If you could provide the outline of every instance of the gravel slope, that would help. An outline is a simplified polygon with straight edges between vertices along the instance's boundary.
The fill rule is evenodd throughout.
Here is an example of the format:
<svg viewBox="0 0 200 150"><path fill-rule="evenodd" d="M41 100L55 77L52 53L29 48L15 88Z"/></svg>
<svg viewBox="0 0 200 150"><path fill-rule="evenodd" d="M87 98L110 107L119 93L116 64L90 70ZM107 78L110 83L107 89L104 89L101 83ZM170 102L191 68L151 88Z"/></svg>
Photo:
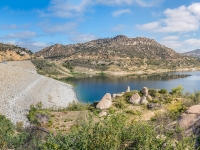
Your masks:
<svg viewBox="0 0 200 150"><path fill-rule="evenodd" d="M31 104L35 104L40 101L43 103L43 107L48 108L52 108L65 107L74 100L77 100L74 92L72 86L56 80L37 74L36 70L31 61L13 61L11 62L7 62L7 64L0 63L0 114L4 115L8 118L14 123L21 121L23 121L25 126L29 124L26 115L28 111Z"/></svg>

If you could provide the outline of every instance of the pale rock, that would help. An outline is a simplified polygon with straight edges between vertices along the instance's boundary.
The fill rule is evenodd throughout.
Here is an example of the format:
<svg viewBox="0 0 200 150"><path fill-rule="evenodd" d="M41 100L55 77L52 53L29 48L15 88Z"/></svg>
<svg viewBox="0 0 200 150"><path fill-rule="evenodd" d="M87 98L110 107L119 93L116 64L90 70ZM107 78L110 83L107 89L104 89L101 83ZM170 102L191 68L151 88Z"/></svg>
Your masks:
<svg viewBox="0 0 200 150"><path fill-rule="evenodd" d="M143 95L144 96L148 96L148 88L147 87L143 87L141 91Z"/></svg>
<svg viewBox="0 0 200 150"><path fill-rule="evenodd" d="M139 94L137 93L135 94L133 94L131 98L129 100L130 103L136 104L140 104L140 99L141 99Z"/></svg>
<svg viewBox="0 0 200 150"><path fill-rule="evenodd" d="M130 86L127 86L126 92L130 92Z"/></svg>
<svg viewBox="0 0 200 150"><path fill-rule="evenodd" d="M114 93L112 96L113 98L123 96L123 93L119 94Z"/></svg>
<svg viewBox="0 0 200 150"><path fill-rule="evenodd" d="M103 111L99 113L99 117L102 117L107 115L107 112Z"/></svg>
<svg viewBox="0 0 200 150"><path fill-rule="evenodd" d="M106 93L101 100L97 105L96 108L103 109L105 109L109 108L112 104L111 94L110 93Z"/></svg>
<svg viewBox="0 0 200 150"><path fill-rule="evenodd" d="M146 101L146 96L143 96L142 98L141 96L140 103L141 104L147 105L148 103L147 99Z"/></svg>

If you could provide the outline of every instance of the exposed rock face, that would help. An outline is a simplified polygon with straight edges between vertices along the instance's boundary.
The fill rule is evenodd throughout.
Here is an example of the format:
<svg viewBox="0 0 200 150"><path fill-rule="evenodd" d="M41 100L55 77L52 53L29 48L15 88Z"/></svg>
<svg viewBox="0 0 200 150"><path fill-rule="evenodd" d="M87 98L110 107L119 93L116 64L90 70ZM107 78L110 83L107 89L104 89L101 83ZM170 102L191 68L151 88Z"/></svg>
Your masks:
<svg viewBox="0 0 200 150"><path fill-rule="evenodd" d="M199 119L200 119L200 105L195 105L189 108L188 109L188 110L179 117L178 122L178 123L181 127L186 128L190 127L193 123Z"/></svg>
<svg viewBox="0 0 200 150"><path fill-rule="evenodd" d="M10 44L6 44L0 43L0 62L4 61L8 61L13 60L11 61L18 60L27 60L32 58L33 57L33 53L29 50L25 48L20 47Z"/></svg>
<svg viewBox="0 0 200 150"><path fill-rule="evenodd" d="M149 103L148 102L146 99L146 96L143 96L142 98L141 96L140 103L145 105Z"/></svg>
<svg viewBox="0 0 200 150"><path fill-rule="evenodd" d="M185 130L186 135L197 134L195 135L200 134L199 129L200 131L200 105L195 105L191 107L184 113L178 118L178 122L179 126L180 126L186 130L186 132Z"/></svg>
<svg viewBox="0 0 200 150"><path fill-rule="evenodd" d="M147 95L147 100L148 100L152 101L152 97L149 95Z"/></svg>
<svg viewBox="0 0 200 150"><path fill-rule="evenodd" d="M143 87L141 91L143 95L144 96L148 96L148 88L147 87Z"/></svg>
<svg viewBox="0 0 200 150"><path fill-rule="evenodd" d="M183 53L185 55L189 56L196 57L200 58L200 49L197 49L195 50Z"/></svg>
<svg viewBox="0 0 200 150"><path fill-rule="evenodd" d="M140 104L140 100L141 98L139 94L137 93L135 94L133 94L129 101L130 103L137 104L137 105Z"/></svg>
<svg viewBox="0 0 200 150"><path fill-rule="evenodd" d="M103 109L105 109L109 108L112 104L111 94L110 93L106 93L101 100L97 105L96 108Z"/></svg>
<svg viewBox="0 0 200 150"><path fill-rule="evenodd" d="M130 86L127 86L126 92L130 92Z"/></svg>
<svg viewBox="0 0 200 150"><path fill-rule="evenodd" d="M116 94L115 92L112 96L113 98L123 96L124 93Z"/></svg>

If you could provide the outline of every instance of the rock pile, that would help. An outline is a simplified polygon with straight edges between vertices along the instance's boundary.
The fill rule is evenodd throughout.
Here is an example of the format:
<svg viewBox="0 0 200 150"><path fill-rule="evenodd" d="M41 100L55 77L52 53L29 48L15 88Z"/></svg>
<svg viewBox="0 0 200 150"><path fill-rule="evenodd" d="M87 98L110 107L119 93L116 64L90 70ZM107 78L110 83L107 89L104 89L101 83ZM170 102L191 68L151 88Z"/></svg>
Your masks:
<svg viewBox="0 0 200 150"><path fill-rule="evenodd" d="M149 95L148 94L148 88L144 87L143 87L141 91L142 95L143 94L141 98L140 95L137 93L132 95L132 96L129 100L130 103L137 104L137 105L142 104L146 104L144 105L148 104L147 98L149 98L149 96L152 100L151 96Z"/></svg>

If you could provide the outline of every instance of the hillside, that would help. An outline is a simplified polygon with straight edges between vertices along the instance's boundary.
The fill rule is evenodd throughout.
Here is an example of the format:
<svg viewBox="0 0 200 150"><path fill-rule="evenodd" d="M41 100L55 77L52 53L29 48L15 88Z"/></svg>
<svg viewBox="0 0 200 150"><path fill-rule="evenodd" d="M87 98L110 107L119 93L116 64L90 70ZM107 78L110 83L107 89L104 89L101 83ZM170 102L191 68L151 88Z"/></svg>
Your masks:
<svg viewBox="0 0 200 150"><path fill-rule="evenodd" d="M69 68L71 67L75 67L75 71L83 72L87 70L99 71L116 72L123 71L131 73L135 72L139 70L142 71L149 70L149 71L161 69L175 70L189 68L196 68L200 63L197 59L182 55L177 53L173 50L158 43L152 39L141 37L133 38L129 38L123 35L119 35L113 38L107 38L94 40L89 42L67 45L56 44L49 47L47 47L36 53L36 56L59 61Z"/></svg>
<svg viewBox="0 0 200 150"><path fill-rule="evenodd" d="M183 53L183 55L192 56L192 57L196 57L200 58L200 49L197 49L195 50Z"/></svg>
<svg viewBox="0 0 200 150"><path fill-rule="evenodd" d="M24 60L31 59L33 57L33 53L29 50L25 48L20 47L15 45L10 44L6 44L0 43L0 62L6 60Z"/></svg>

